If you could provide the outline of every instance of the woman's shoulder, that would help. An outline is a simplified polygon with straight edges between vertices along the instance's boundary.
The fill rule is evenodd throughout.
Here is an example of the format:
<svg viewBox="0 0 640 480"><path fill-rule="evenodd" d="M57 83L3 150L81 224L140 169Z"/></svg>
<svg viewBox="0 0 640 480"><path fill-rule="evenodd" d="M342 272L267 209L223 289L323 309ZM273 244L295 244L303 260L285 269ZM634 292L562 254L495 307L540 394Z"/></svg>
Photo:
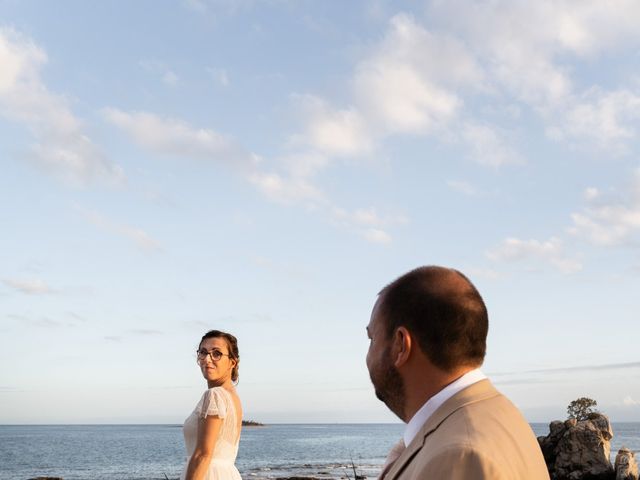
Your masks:
<svg viewBox="0 0 640 480"><path fill-rule="evenodd" d="M230 391L226 388L222 386L217 386L215 387L211 387L204 391L203 396L202 395L203 400L213 400L217 402L223 401L226 404L233 404L234 393Z"/></svg>
<svg viewBox="0 0 640 480"><path fill-rule="evenodd" d="M205 389L204 395L215 396L223 396L226 398L230 398L234 395L228 389L222 386L218 386L214 387L211 387L206 390Z"/></svg>
<svg viewBox="0 0 640 480"><path fill-rule="evenodd" d="M213 415L217 415L223 418L225 417L229 408L233 408L233 403L231 395L224 387L217 386L219 387L212 387L205 390L196 408L196 412L202 416Z"/></svg>

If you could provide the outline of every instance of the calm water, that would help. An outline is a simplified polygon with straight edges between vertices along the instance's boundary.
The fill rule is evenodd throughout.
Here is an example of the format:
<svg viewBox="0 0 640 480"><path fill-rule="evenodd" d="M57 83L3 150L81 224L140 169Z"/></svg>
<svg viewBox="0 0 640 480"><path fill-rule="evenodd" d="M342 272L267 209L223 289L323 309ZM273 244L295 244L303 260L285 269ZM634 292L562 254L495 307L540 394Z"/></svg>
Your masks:
<svg viewBox="0 0 640 480"><path fill-rule="evenodd" d="M170 425L121 425L75 426L0 426L0 480L16 480L45 475L62 477L66 480L83 479L162 480L179 478L185 458L181 427ZM359 475L376 476L389 448L402 434L403 424L365 424L297 425L271 425L264 427L243 429L237 465L243 478L256 480L286 476L304 475L329 478L353 477L352 458ZM633 450L640 451L640 423L614 423L613 454L623 444ZM532 424L536 436L548 433L548 424Z"/></svg>

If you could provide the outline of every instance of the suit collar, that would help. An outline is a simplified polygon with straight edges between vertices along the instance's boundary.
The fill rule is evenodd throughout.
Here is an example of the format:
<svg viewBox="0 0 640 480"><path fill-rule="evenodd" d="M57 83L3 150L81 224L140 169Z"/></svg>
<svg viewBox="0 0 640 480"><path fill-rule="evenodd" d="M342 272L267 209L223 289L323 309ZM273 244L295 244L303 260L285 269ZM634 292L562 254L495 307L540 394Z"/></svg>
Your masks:
<svg viewBox="0 0 640 480"><path fill-rule="evenodd" d="M448 417L461 408L467 405L499 395L498 391L496 390L488 379L485 379L473 384L457 393L442 404L429 418L412 441L399 457L384 478L384 480L394 480L410 461L424 445L426 438L438 428Z"/></svg>
<svg viewBox="0 0 640 480"><path fill-rule="evenodd" d="M408 422L403 435L404 445L409 445L428 420L438 409L442 405L450 398L467 387L479 381L488 378L477 368L467 372L445 387L430 398L425 403L413 416Z"/></svg>

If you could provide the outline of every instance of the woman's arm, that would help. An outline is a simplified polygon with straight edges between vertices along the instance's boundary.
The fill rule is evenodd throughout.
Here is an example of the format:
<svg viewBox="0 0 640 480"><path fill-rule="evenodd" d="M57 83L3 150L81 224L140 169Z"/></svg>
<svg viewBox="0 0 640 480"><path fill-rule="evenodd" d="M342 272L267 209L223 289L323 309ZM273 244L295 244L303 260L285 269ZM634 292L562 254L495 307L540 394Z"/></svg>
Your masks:
<svg viewBox="0 0 640 480"><path fill-rule="evenodd" d="M196 448L190 458L185 479L186 480L200 480L204 478L210 462L222 423L222 419L216 415L198 419L197 438Z"/></svg>

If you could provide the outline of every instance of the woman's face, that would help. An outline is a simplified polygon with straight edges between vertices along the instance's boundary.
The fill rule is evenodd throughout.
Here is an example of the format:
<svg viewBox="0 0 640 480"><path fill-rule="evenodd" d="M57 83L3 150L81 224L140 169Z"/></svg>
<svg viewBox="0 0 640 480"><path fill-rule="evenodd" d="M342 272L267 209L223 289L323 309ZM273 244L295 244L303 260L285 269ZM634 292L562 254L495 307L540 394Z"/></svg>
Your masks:
<svg viewBox="0 0 640 480"><path fill-rule="evenodd" d="M199 355L198 362L204 377L207 380L209 387L219 386L231 380L232 369L236 365L236 361L230 358L228 344L224 338L214 338L206 338L200 345L199 349L200 353L209 352L212 354L203 355ZM217 360L213 360L219 352L223 355Z"/></svg>

